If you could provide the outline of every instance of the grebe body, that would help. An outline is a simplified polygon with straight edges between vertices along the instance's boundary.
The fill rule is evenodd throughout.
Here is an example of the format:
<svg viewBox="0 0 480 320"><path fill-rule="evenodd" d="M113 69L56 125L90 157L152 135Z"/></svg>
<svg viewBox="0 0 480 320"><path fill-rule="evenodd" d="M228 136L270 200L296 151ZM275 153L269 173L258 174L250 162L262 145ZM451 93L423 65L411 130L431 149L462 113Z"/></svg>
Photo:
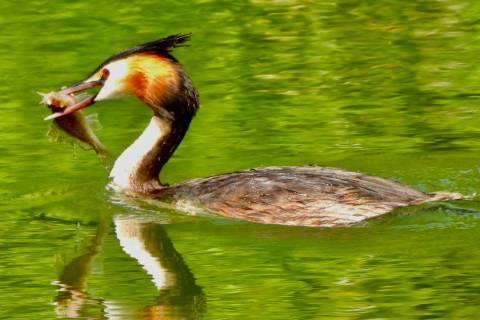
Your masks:
<svg viewBox="0 0 480 320"><path fill-rule="evenodd" d="M418 191L391 180L333 168L311 166L305 167L282 167L278 166L254 169L194 180L158 190L158 197L169 197L178 202L190 201L197 203L211 211L224 216L260 223L305 226L345 226L387 213L396 208L433 201L461 199L461 194L442 192L429 194Z"/></svg>

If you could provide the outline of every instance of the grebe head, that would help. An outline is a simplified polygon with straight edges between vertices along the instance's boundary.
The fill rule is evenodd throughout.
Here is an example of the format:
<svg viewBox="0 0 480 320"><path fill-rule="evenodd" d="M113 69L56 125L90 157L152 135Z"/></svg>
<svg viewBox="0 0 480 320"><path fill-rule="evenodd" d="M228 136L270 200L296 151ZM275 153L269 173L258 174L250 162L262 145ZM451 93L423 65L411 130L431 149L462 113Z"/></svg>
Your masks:
<svg viewBox="0 0 480 320"><path fill-rule="evenodd" d="M83 81L71 87L62 90L61 93L70 94L97 87L101 88L97 93L59 112L54 113L47 117L46 120L54 119L87 107L98 101L120 98L126 96L134 96L142 100L154 111L155 115L172 120L186 116L191 119L198 107L198 100L196 91L177 60L170 53L171 49L189 40L190 34L178 34L162 39L147 43L125 50L110 57L101 64Z"/></svg>

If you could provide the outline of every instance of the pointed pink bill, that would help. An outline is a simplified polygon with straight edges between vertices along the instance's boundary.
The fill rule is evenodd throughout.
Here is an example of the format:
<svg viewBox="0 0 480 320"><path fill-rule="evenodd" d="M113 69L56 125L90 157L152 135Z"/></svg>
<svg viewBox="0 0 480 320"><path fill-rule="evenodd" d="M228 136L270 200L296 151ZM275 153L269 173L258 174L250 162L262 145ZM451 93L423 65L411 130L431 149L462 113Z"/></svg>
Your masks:
<svg viewBox="0 0 480 320"><path fill-rule="evenodd" d="M94 104L95 100L96 94L88 97L66 108L60 112L56 112L44 118L46 121L54 119L70 114ZM103 81L99 80L97 81L83 82L79 84L62 90L57 93L64 94L68 95L74 93L103 85Z"/></svg>
<svg viewBox="0 0 480 320"><path fill-rule="evenodd" d="M92 95L82 100L77 103L70 106L66 108L61 112L57 112L53 113L43 119L46 121L54 119L73 113L77 111L85 108L91 105L95 102L95 99L96 95Z"/></svg>

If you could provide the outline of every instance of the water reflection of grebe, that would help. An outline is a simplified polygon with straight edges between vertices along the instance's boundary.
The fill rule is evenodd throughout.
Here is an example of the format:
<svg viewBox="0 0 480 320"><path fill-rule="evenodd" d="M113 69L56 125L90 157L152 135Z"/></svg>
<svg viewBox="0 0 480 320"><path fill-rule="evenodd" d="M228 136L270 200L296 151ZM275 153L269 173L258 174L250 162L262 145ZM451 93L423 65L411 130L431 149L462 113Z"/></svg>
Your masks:
<svg viewBox="0 0 480 320"><path fill-rule="evenodd" d="M58 316L69 318L82 318L91 313L92 306L98 306L99 318L120 319L126 314L132 315L137 319L200 319L205 309L205 298L201 288L197 285L191 272L185 264L181 255L177 252L164 229L160 224L149 222L144 222L132 217L116 217L114 221L116 235L124 251L138 262L150 276L154 285L159 291L155 304L146 306L137 310L124 310L123 303L113 300L92 298L85 292L86 282L94 259L101 251L103 240L108 233L108 221L102 221L99 225L95 236L86 253L77 257L65 266L56 283L59 289L56 299L56 312Z"/></svg>
<svg viewBox="0 0 480 320"><path fill-rule="evenodd" d="M159 175L162 168L172 155L182 140L199 106L197 91L179 63L171 54L171 49L189 39L189 35L177 35L131 48L112 56L100 65L87 79L72 87L62 90L58 94L71 94L95 87L100 87L99 92L50 115L47 119L55 119L75 112L96 102L126 95L136 96L152 109L153 117L141 136L118 157L110 174L113 186L118 190L144 196L177 201L190 201L220 215L262 223L313 226L346 225L389 212L394 208L438 200L458 199L461 195L443 192L428 194L385 179L337 169L312 166L304 167L269 167L238 172L189 181L169 187L160 183Z"/></svg>

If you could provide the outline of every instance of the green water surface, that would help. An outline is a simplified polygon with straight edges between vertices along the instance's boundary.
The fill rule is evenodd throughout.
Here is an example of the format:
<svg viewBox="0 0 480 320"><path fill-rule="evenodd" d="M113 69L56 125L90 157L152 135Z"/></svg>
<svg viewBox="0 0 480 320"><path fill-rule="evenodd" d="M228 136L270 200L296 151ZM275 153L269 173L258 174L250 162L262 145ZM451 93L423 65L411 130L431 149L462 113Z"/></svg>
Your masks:
<svg viewBox="0 0 480 320"><path fill-rule="evenodd" d="M352 228L308 228L259 225L206 216L193 216L141 202L124 201L107 189L108 173L93 153L67 141L55 144L46 136L51 124L42 120L49 112L38 103L37 91L47 92L80 81L108 56L124 48L179 32L193 32L192 42L175 53L199 89L202 107L183 142L162 173L162 180L169 183L252 167L315 164L339 167L395 179L424 191L450 190L474 196L479 187L480 114L480 3L473 1L327 0L271 0L231 1L209 0L163 1L35 1L0 1L0 319L8 319L378 319L480 319L480 205L474 200L407 208ZM133 99L96 104L85 113L97 114L102 127L98 137L117 155L145 128L150 110ZM130 251L119 235L122 225L138 248ZM162 279L153 277L155 262L167 270ZM143 253L151 257L151 264L141 262L134 256Z"/></svg>

